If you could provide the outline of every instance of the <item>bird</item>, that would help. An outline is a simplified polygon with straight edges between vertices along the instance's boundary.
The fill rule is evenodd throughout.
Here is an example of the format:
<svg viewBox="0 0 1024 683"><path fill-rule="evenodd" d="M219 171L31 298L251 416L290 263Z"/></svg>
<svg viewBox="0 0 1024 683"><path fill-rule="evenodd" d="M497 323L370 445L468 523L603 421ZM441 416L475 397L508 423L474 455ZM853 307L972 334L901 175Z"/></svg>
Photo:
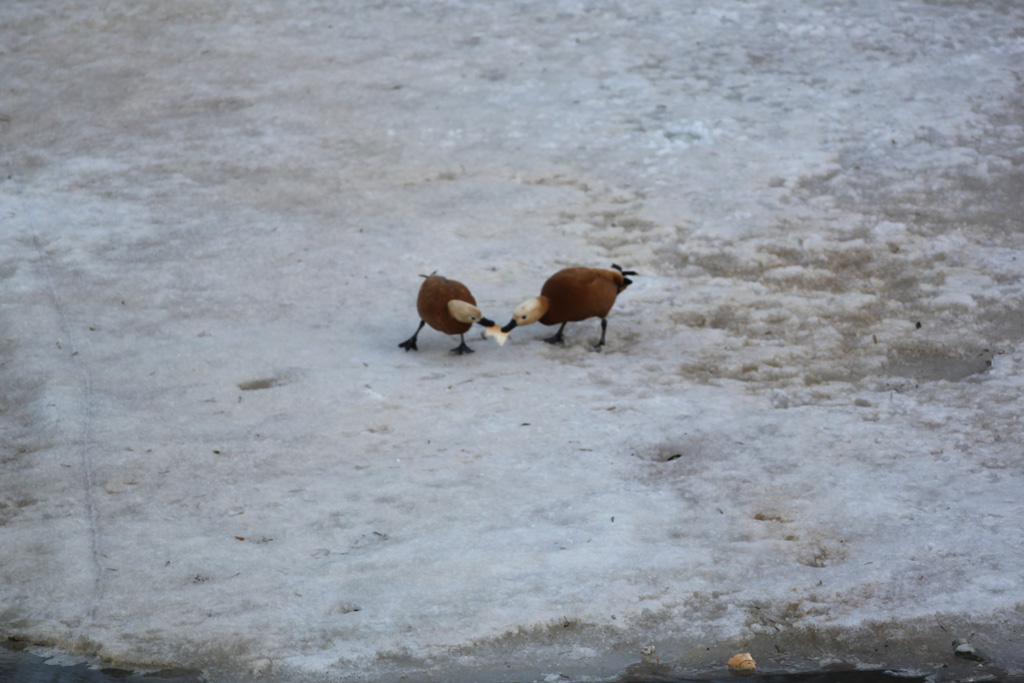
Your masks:
<svg viewBox="0 0 1024 683"><path fill-rule="evenodd" d="M450 351L460 355L474 352L466 343L463 335L476 323L492 328L496 324L483 316L468 288L460 282L437 275L436 271L428 275L420 275L425 278L417 298L417 310L421 319L415 333L408 339L397 346L406 350L417 350L417 336L426 324L445 334L460 336L460 345Z"/></svg>
<svg viewBox="0 0 1024 683"><path fill-rule="evenodd" d="M544 341L553 344L564 344L563 331L567 323L579 321L598 316L601 321L601 337L594 349L600 349L604 346L607 323L607 316L616 301L617 296L633 282L627 276L639 274L634 271L625 271L616 264L612 264L612 269L573 267L562 269L546 280L539 296L529 299L516 308L510 321L500 329L504 333L508 333L516 327L538 322L547 325L560 325L556 334Z"/></svg>

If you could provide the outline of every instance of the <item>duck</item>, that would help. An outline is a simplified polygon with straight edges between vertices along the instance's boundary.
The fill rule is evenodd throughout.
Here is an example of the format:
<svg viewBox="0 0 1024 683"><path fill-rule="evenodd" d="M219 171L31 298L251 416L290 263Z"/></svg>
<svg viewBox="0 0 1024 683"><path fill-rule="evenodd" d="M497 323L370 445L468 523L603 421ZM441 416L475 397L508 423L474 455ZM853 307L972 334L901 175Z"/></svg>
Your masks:
<svg viewBox="0 0 1024 683"><path fill-rule="evenodd" d="M561 325L555 335L544 340L549 344L565 345L563 332L567 323L580 321L599 316L601 325L601 336L594 349L600 349L604 346L607 326L607 317L619 294L633 282L627 276L639 274L634 271L627 271L613 263L611 269L580 267L571 267L560 270L546 280L542 287L540 296L526 300L516 308L510 321L500 331L507 334L516 327L538 322L547 325Z"/></svg>
<svg viewBox="0 0 1024 683"><path fill-rule="evenodd" d="M428 275L420 275L425 279L419 291L417 299L417 310L421 319L415 333L408 339L397 345L406 351L417 350L417 336L426 324L444 334L460 336L460 345L450 350L460 356L474 351L465 343L464 334L469 331L473 324L479 324L485 327L496 327L494 322L484 317L476 304L475 298L463 283L438 275L436 271Z"/></svg>

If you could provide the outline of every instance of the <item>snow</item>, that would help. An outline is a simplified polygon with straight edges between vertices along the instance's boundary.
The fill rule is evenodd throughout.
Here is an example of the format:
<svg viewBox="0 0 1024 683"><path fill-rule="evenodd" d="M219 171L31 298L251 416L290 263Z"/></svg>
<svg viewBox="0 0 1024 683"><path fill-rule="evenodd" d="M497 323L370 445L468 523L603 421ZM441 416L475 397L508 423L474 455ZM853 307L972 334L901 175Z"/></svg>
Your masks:
<svg viewBox="0 0 1024 683"><path fill-rule="evenodd" d="M734 652L751 651L763 670L802 669L837 660L958 673L950 642L971 639L998 670L1020 671L1024 597L1023 217L1024 110L1020 80L1024 10L1010 2L576 1L485 3L466 0L108 3L7 1L0 9L3 96L0 100L0 400L0 635L125 666L201 668L212 681L393 680L402 675L436 680L616 676L654 646L657 660L690 670L720 669ZM559 267L615 263L639 272L610 315L606 348L596 354L597 320L567 326L565 349L541 343L552 328L520 327L503 347L469 334L473 355L449 355L458 340L424 328L417 353L396 348L415 330L419 275L435 271L468 284L486 315L501 323Z"/></svg>

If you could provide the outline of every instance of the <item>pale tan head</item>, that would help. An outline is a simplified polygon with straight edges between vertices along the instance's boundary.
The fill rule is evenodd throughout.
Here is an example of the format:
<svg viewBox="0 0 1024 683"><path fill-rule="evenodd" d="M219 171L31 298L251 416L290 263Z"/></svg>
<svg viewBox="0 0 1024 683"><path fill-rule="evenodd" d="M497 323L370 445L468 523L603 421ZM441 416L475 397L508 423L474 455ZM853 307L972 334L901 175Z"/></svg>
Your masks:
<svg viewBox="0 0 1024 683"><path fill-rule="evenodd" d="M506 333L515 327L534 323L541 319L546 313L549 307L549 300L544 296L539 296L526 300L516 308L510 321L501 329Z"/></svg>
<svg viewBox="0 0 1024 683"><path fill-rule="evenodd" d="M475 305L469 303L461 300L454 299L447 302L447 306L449 313L456 321L469 324L478 323L486 326L490 326L494 325L493 321L486 319Z"/></svg>

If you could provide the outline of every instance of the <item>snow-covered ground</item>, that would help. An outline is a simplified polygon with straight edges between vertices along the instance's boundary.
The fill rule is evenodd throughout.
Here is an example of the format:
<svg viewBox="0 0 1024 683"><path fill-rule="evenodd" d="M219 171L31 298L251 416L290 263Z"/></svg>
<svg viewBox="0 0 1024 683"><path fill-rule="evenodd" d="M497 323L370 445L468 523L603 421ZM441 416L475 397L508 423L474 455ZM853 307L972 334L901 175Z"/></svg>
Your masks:
<svg viewBox="0 0 1024 683"><path fill-rule="evenodd" d="M203 668L213 680L321 681L614 675L642 657L689 669L722 668L727 655L749 649L763 669L810 668L835 659L966 675L950 644L968 638L999 668L1024 668L1024 6L1006 1L617 0L354 0L4 1L0 17L0 634L121 664ZM520 327L504 347L469 334L473 355L448 354L458 340L425 328L416 353L396 347L415 330L419 275L437 270L470 286L485 314L502 323L561 266L615 264L640 272L610 315L605 351L593 353L597 320L568 325L565 349L541 343L553 328Z"/></svg>

